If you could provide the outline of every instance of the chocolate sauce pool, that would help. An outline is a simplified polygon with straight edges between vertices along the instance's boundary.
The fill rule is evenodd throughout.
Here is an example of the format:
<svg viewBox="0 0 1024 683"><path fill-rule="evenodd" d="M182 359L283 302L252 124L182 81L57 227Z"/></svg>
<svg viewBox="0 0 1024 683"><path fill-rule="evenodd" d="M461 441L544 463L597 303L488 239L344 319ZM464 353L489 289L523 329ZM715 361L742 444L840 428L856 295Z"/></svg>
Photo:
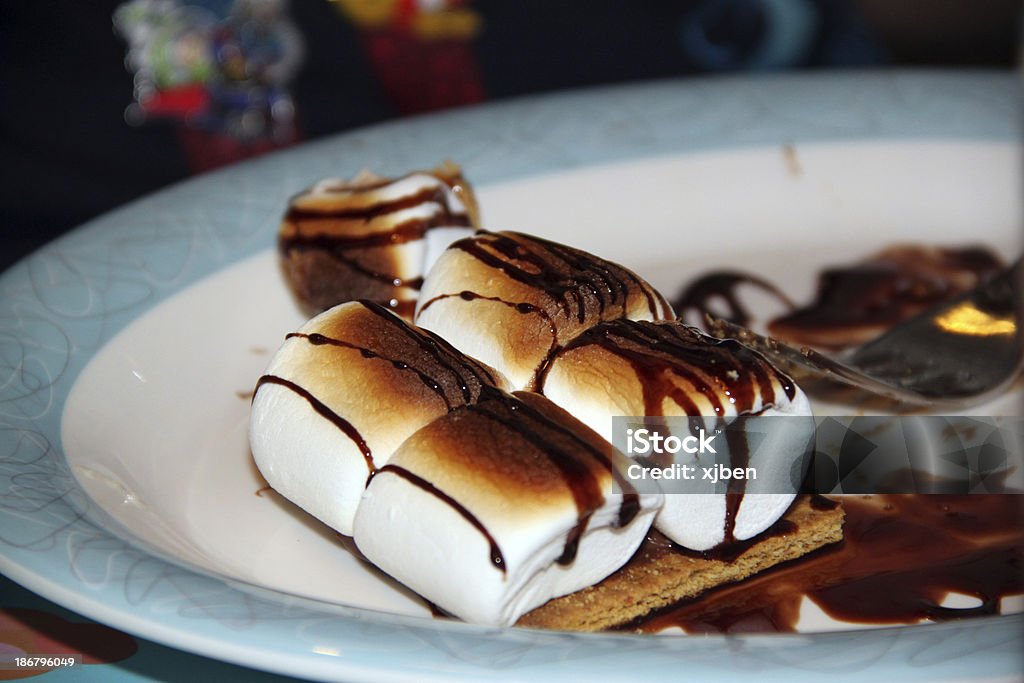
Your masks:
<svg viewBox="0 0 1024 683"><path fill-rule="evenodd" d="M741 301L737 293L738 287L742 285L753 285L771 294L781 301L790 310L797 306L777 287L768 281L749 274L731 271L720 271L707 274L688 283L672 303L674 311L683 320L688 312L693 312L698 319L706 316L721 317L730 322L743 326L748 326L754 317ZM716 300L722 302L726 308L723 314L716 313L713 304Z"/></svg>
<svg viewBox="0 0 1024 683"><path fill-rule="evenodd" d="M748 327L754 318L737 294L740 286L753 286L775 297L788 311L766 323L769 333L787 342L835 350L869 341L894 325L973 288L997 275L1006 266L998 255L985 247L939 248L895 244L861 262L827 268L819 273L815 300L801 307L794 303L773 283L751 274L732 271L719 271L706 274L686 284L672 304L679 318L710 316ZM725 307L723 312L715 312L715 302Z"/></svg>
<svg viewBox="0 0 1024 683"><path fill-rule="evenodd" d="M800 615L800 604L805 596L838 621L883 625L946 620L997 614L1002 596L1024 593L1024 495L886 495L841 497L846 516L843 542L752 578L717 590L629 625L628 629L651 633L675 626L691 633L794 632ZM976 607L957 609L941 606L948 593L962 593L981 600Z"/></svg>

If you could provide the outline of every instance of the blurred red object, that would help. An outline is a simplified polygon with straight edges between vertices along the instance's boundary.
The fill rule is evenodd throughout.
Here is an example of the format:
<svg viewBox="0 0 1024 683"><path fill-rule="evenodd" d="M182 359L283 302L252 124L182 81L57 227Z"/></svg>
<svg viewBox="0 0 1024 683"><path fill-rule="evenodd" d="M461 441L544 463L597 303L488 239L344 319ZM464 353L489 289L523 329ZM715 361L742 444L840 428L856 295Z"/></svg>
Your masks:
<svg viewBox="0 0 1024 683"><path fill-rule="evenodd" d="M378 2L363 0L339 0L337 7L359 30L364 52L367 56L373 76L399 114L405 115L482 102L487 97L474 50L474 43L481 31L481 19L468 0L385 0Z"/></svg>
<svg viewBox="0 0 1024 683"><path fill-rule="evenodd" d="M467 42L454 40L422 41L400 29L386 29L364 33L364 43L374 77L381 85L391 102L401 114L410 114L481 102L486 97L471 45Z"/></svg>
<svg viewBox="0 0 1024 683"><path fill-rule="evenodd" d="M296 142L301 138L297 130L281 139L263 137L247 140L226 133L206 131L181 125L178 129L180 143L185 153L188 164L192 171L196 173L212 170L239 161L257 156L286 147Z"/></svg>
<svg viewBox="0 0 1024 683"><path fill-rule="evenodd" d="M208 108L210 99L209 95L205 87L200 84L195 84L157 91L150 96L140 101L139 105L142 111L146 116L157 117L179 117L183 118L194 116Z"/></svg>

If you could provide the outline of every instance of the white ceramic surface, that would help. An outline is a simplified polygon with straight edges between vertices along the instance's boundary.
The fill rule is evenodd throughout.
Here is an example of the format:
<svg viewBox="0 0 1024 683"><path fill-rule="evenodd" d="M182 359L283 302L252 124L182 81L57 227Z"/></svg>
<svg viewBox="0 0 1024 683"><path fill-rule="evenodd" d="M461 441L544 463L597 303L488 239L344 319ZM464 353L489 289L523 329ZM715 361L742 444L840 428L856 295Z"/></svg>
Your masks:
<svg viewBox="0 0 1024 683"><path fill-rule="evenodd" d="M986 242L1011 254L1021 249L1019 152L1013 134L1015 84L1009 75L892 74L652 84L526 100L369 129L198 178L102 218L23 261L0 279L0 570L51 599L124 629L203 654L293 675L350 680L612 680L665 674L683 662L693 673L740 681L756 668L797 681L829 676L927 680L1014 677L1024 671L1017 647L1024 636L1024 619L1009 616L897 629L852 630L805 609L804 635L713 638L592 636L478 628L430 619L420 600L354 561L328 530L267 491L250 463L245 438L249 391L281 337L302 321L278 274L271 246L285 198L321 176L350 174L362 166L397 172L454 157L478 183L487 227L534 232L621 260L670 294L699 271L725 266L759 272L799 295L810 292L821 264L844 262L895 241ZM976 414L1022 414L1017 393L976 409ZM815 412L843 414L843 407L818 405Z"/></svg>

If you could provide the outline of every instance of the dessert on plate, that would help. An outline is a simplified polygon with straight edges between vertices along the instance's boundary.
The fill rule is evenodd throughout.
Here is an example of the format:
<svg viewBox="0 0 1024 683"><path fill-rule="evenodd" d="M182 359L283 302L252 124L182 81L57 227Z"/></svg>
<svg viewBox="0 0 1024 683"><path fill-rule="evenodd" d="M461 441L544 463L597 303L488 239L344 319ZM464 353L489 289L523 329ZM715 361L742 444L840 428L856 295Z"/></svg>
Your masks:
<svg viewBox="0 0 1024 683"><path fill-rule="evenodd" d="M335 269L301 275L329 308L289 335L258 382L253 401L250 437L255 461L272 488L355 542L362 556L445 612L474 623L580 629L608 627L724 582L735 581L840 539L843 512L791 505L796 495L741 490L663 494L658 484L637 487L626 473L632 461L610 443L607 425L613 414L706 418L709 431L743 415L811 415L807 400L791 380L737 342L712 339L678 322L664 296L631 270L586 252L521 233L480 231L452 242L425 272L412 326L374 301L351 301L365 272L351 265L348 236ZM589 604L614 595L604 617L530 620L530 613L553 599L584 595ZM789 475L806 446L806 433L760 450L753 465ZM735 559L703 558L718 569L680 571L668 557L685 547L704 552L745 543ZM390 187L384 182L360 180L361 189L327 185L323 195L356 195ZM294 202L284 223L301 223L310 203ZM346 209L339 213L373 223L378 213ZM431 186L450 202L452 192L414 174L417 186ZM632 586L631 610L620 610L623 587ZM296 255L293 242L281 241L285 264ZM416 287L393 293L406 303L417 296ZM620 578L624 564L631 576L647 576L642 582ZM315 221L305 224L304 240L313 240ZM294 289L297 271L285 269ZM313 191L305 200L326 202Z"/></svg>
<svg viewBox="0 0 1024 683"><path fill-rule="evenodd" d="M426 599L437 611L479 624L583 631L680 627L688 631L794 629L801 601L808 597L833 618L874 623L904 623L998 613L1002 597L1022 592L1022 509L1019 496L859 496L838 501L799 493L815 428L808 398L790 377L738 340L714 338L682 322L664 296L633 271L589 253L523 233L480 231L473 192L454 165L390 180L365 173L350 181L325 181L294 199L282 225L279 243L284 273L300 304L318 315L287 337L259 381L253 397L250 438L255 461L273 489L353 541L362 557ZM818 301L800 310L766 280L738 273L713 273L697 281L681 296L676 310L706 314L713 297L726 301L736 322L750 322L734 287L748 282L776 294L791 309L770 328L825 348L845 347L989 277L1001 262L984 249L947 249L901 246L822 278ZM647 472L722 464L755 473L712 486L647 477ZM620 431L635 428L701 443L701 449L669 455L635 453ZM982 604L965 612L941 604L951 591L980 597Z"/></svg>

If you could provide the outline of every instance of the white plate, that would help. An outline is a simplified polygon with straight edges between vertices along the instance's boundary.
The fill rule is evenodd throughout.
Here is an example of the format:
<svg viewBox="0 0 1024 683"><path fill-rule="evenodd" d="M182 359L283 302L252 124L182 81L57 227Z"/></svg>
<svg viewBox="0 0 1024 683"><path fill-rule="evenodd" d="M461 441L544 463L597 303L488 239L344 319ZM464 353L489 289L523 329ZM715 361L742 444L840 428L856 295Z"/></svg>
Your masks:
<svg viewBox="0 0 1024 683"><path fill-rule="evenodd" d="M273 349L302 320L280 280L271 247L286 197L322 176L351 174L363 166L394 173L454 157L478 183L487 226L535 232L623 261L670 293L698 271L728 264L771 277L793 292L810 292L815 271L826 262L843 262L897 240L953 243L984 241L1010 254L1021 249L1020 175L1014 134L1016 83L1006 75L853 74L841 76L663 83L536 98L368 129L196 179L104 217L44 249L4 274L0 287L0 570L51 599L120 628L188 650L291 675L352 680L636 679L678 670L740 680L756 669L807 681L828 673L919 680L1019 677L1024 618L1008 616L915 627L822 633L838 626L815 614L800 624L806 635L703 638L579 635L488 629L432 620L419 600L350 559L331 533L261 487L246 448L247 396ZM1019 394L978 409L981 414L1020 414Z"/></svg>

